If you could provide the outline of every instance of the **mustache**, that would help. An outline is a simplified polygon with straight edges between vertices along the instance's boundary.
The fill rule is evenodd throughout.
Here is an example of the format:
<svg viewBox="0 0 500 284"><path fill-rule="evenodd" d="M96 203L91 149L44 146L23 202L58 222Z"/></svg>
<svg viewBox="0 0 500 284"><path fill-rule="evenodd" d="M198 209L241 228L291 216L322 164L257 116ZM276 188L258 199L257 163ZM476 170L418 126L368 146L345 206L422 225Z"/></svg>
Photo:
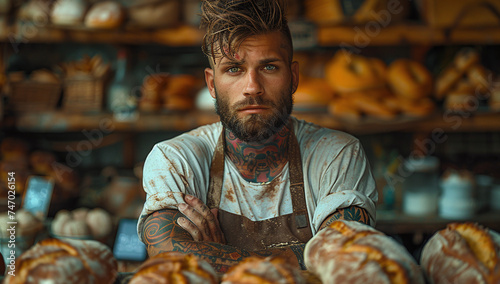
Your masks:
<svg viewBox="0 0 500 284"><path fill-rule="evenodd" d="M267 100L266 100L259 96L260 97L247 97L247 98L235 103L233 107L231 108L236 109L238 109L243 108L247 106L254 105L266 106L271 107L275 106L274 102Z"/></svg>

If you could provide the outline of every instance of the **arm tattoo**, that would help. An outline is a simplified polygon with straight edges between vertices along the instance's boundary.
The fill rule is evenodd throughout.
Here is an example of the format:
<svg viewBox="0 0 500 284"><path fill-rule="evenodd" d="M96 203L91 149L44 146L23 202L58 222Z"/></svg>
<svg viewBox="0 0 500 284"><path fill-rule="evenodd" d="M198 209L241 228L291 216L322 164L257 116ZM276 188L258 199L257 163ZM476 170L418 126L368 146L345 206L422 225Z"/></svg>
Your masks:
<svg viewBox="0 0 500 284"><path fill-rule="evenodd" d="M369 217L367 212L365 209L355 206L350 206L350 207L339 209L334 213L327 217L323 223L320 227L320 230L328 226L334 222L338 220L342 220L357 221L365 224L369 224Z"/></svg>
<svg viewBox="0 0 500 284"><path fill-rule="evenodd" d="M208 242L198 242L194 241L190 234L177 224L176 219L185 216L176 210L162 210L152 213L146 220L142 234L145 245L146 244L149 255L151 256L168 251L178 251L186 253L191 253L210 263L219 272L226 272L229 268L243 259L250 256L267 256L280 254L290 256L295 255L299 264L303 266L303 248L298 246L293 248L258 251L249 251L218 243Z"/></svg>

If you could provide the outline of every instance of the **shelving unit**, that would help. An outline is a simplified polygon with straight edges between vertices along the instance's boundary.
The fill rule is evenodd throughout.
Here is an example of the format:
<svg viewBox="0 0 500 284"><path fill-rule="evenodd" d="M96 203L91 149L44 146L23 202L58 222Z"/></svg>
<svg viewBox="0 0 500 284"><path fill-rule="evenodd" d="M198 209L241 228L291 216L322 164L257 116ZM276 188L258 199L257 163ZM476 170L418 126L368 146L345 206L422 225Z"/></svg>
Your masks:
<svg viewBox="0 0 500 284"><path fill-rule="evenodd" d="M113 130L118 132L179 131L187 131L202 125L219 121L219 117L215 114L210 112L198 111L171 113L141 113L136 121L124 122L114 120L111 114L107 113L84 114L55 111L53 112L39 112L21 113L13 120L4 122L5 127L10 127L22 132L76 132L85 129L98 129L100 124L104 122L112 124ZM322 113L293 112L295 117L326 127L344 131L357 135L377 133L385 133L397 131L406 132L431 132L436 129L440 129L446 132L487 132L500 131L500 112L457 114L437 113L431 116L423 118L402 117L398 119L387 121L372 119L366 119L358 121L345 121L337 119L326 112Z"/></svg>
<svg viewBox="0 0 500 284"><path fill-rule="evenodd" d="M79 132L83 130L98 129L102 122L110 123L114 132L124 133L126 138L125 166L133 167L134 138L138 133L147 132L187 131L201 125L217 122L220 118L212 112L195 111L178 113L141 113L136 121L130 122L115 121L110 113L105 112L86 114L57 111L18 113L12 118L0 122L2 127L25 133L52 133ZM153 30L135 30L131 29L109 30L72 29L49 26L34 26L27 23L18 23L0 34L0 41L10 45L38 43L59 43L70 42L86 44L94 43L138 45L143 44L156 44L168 47L199 46L204 35L195 27L183 26L177 28ZM389 121L366 119L358 121L342 121L323 111L317 112L294 112L296 117L325 127L344 131L357 135L399 132L425 134L431 133L437 129L447 132L500 132L500 112L486 112L450 114L441 112L422 118L402 117ZM408 23L391 25L382 28L375 33L368 34L366 44L370 46L389 46L400 45L410 48L424 48L440 45L500 45L500 28L482 28L438 29L419 24ZM363 31L364 25L359 25L357 30L354 26L327 26L317 27L315 31L315 41L310 46L324 48L343 46L360 49L364 46L359 41L359 33ZM430 232L442 228L448 220L434 219L411 218L401 215L381 215L377 226L382 231L392 233ZM496 214L478 217L475 221L480 221L493 228L500 228L500 219ZM125 136L120 136L112 141Z"/></svg>

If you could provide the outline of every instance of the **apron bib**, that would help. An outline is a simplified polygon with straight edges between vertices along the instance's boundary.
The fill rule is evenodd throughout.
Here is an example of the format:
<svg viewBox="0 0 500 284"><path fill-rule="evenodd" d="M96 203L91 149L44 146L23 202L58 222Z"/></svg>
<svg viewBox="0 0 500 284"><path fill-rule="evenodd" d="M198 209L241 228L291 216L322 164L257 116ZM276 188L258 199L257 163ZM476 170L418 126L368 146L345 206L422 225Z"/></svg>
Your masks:
<svg viewBox="0 0 500 284"><path fill-rule="evenodd" d="M272 218L260 221L253 221L243 216L220 210L218 215L220 224L228 245L243 249L252 251L261 250L268 248L284 246L296 243L306 243L312 236L312 232L309 225L309 221L305 198L303 177L300 151L296 137L291 126L288 157L289 157L290 184L290 191L292 199L293 213ZM210 171L210 181L207 199L207 204L209 208L219 208L223 184L224 168L225 129L223 129L215 149ZM273 186L273 181L267 186Z"/></svg>

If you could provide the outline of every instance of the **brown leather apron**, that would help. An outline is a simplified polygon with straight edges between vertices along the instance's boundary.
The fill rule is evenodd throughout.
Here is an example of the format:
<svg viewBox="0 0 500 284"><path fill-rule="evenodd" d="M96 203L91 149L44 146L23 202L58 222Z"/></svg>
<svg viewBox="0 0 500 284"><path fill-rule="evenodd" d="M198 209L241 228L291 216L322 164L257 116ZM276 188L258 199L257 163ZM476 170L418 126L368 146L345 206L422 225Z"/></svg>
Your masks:
<svg viewBox="0 0 500 284"><path fill-rule="evenodd" d="M221 210L219 210L219 221L226 239L227 244L235 247L252 251L260 250L268 248L284 246L296 243L305 243L312 237L306 205L300 151L297 139L293 132L293 127L289 127L291 128L289 139L289 150L288 154L289 160L290 186L290 191L292 199L293 213L272 218L260 221L252 221L246 217ZM207 203L210 208L219 208L223 184L224 168L225 129L223 129L215 149L210 171L210 181L207 199ZM274 186L272 181L268 186Z"/></svg>

